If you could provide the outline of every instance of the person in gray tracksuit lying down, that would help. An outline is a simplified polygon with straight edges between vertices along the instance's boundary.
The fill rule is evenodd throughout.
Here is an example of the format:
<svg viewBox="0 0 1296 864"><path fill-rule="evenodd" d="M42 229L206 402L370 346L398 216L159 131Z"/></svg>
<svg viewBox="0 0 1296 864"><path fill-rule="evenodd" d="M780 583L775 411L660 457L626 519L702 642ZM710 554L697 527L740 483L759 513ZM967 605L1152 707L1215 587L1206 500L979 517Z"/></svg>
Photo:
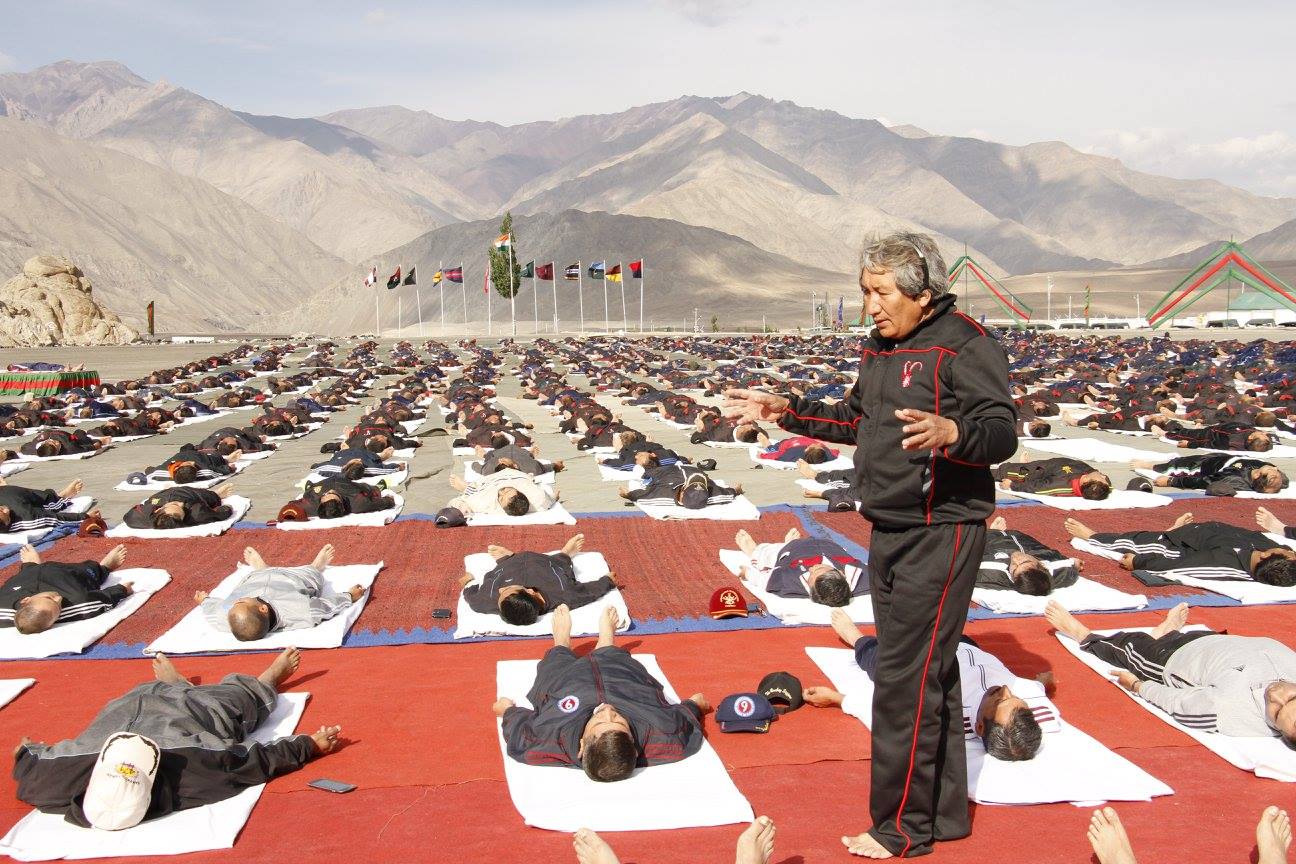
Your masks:
<svg viewBox="0 0 1296 864"><path fill-rule="evenodd" d="M309 565L298 567L270 567L251 546L245 550L244 560L252 569L226 598L216 598L200 591L195 596L209 624L218 631L230 633L241 641L256 641L276 631L308 629L338 615L362 597L365 589L357 584L344 593L336 593L322 572L331 563L335 549L327 543Z"/></svg>

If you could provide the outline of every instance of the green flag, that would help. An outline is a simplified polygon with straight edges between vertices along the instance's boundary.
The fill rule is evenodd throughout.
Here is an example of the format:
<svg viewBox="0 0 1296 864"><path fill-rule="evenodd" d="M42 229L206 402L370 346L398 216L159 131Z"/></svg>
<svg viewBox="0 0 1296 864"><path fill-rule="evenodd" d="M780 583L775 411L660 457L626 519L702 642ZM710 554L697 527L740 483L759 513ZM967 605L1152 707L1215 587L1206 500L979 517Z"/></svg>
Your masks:
<svg viewBox="0 0 1296 864"><path fill-rule="evenodd" d="M520 276L523 278L529 278L534 277L535 274L534 261L528 261L523 267Z"/></svg>

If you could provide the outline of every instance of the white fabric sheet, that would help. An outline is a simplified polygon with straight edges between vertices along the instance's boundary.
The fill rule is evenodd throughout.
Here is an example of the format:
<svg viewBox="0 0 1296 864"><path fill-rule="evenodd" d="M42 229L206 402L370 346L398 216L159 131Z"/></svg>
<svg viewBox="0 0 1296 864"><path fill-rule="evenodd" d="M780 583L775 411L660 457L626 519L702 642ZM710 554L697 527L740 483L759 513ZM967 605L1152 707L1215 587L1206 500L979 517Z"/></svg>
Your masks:
<svg viewBox="0 0 1296 864"><path fill-rule="evenodd" d="M241 496L232 495L222 501L234 510L228 519L218 522L167 530L133 528L122 522L108 530L104 536L113 538L172 539L217 536L222 534L240 520L250 509L252 501Z"/></svg>
<svg viewBox="0 0 1296 864"><path fill-rule="evenodd" d="M724 504L710 505L698 510L687 509L672 502L660 503L640 501L635 503L638 508L651 517L660 520L702 520L725 521L754 521L760 519L760 511L752 502L743 495L739 495L732 501Z"/></svg>
<svg viewBox="0 0 1296 864"><path fill-rule="evenodd" d="M1102 462L1126 464L1133 461L1161 461L1169 456L1161 450L1140 449L1118 444L1114 444L1089 438L1067 438L1058 440L1036 439L1028 439L1020 441L1020 449L1032 450L1089 462Z"/></svg>
<svg viewBox="0 0 1296 864"><path fill-rule="evenodd" d="M528 826L571 833L583 827L599 832L674 829L750 822L755 817L750 805L739 791L710 743L704 742L699 752L680 762L640 769L631 778L615 783L598 783L589 779L582 770L563 767L524 765L508 756L501 730L499 740L510 797ZM534 682L538 660L516 660L497 663L497 694L511 698L518 706L529 707L526 696ZM667 700L677 704L680 700L652 655L639 654L635 657L663 686Z"/></svg>
<svg viewBox="0 0 1296 864"><path fill-rule="evenodd" d="M975 588L972 597L973 601L995 612L1004 613L1042 615L1048 602L1053 599L1069 611L1104 611L1141 609L1147 606L1148 600L1144 594L1128 594L1093 581L1080 577L1075 584L1055 590L1048 596L1031 596L1007 589Z"/></svg>
<svg viewBox="0 0 1296 864"><path fill-rule="evenodd" d="M1172 789L1059 717L1059 730L1046 733L1040 750L1033 760L1007 762L988 756L980 740L974 736L966 738L966 751L969 798L982 804L1027 805L1064 802L1091 804L1104 801L1147 801L1154 797L1173 794ZM853 650L816 647L806 647L806 652L828 677L834 688L849 697L843 707L870 729L873 681L857 666Z"/></svg>
<svg viewBox="0 0 1296 864"><path fill-rule="evenodd" d="M552 634L552 613L543 614L534 624L522 626L507 624L499 615L480 613L471 609L461 593L457 605L457 623L454 638L459 639L477 636L544 636ZM631 619L622 594L618 589L614 589L597 601L571 611L573 636L596 635L599 631L599 621L608 605L617 608L622 623L621 631L629 629ZM609 568L602 554L597 552L581 552L572 558L577 582L593 582L609 573ZM480 584L497 562L487 553L475 553L464 558L465 571L473 575L475 584Z"/></svg>
<svg viewBox="0 0 1296 864"><path fill-rule="evenodd" d="M1277 737L1234 737L1192 729L1181 725L1168 714L1121 687L1112 676L1117 669L1099 658L1081 649L1078 642L1058 632L1057 637L1067 651L1153 715L1187 735L1236 767L1253 772L1256 776L1286 782L1296 782L1296 752L1289 749ZM1125 628L1125 632L1136 631L1148 632L1152 628ZM1199 625L1186 627L1186 631L1207 629ZM1093 631L1103 635L1110 635L1118 630Z"/></svg>
<svg viewBox="0 0 1296 864"><path fill-rule="evenodd" d="M370 597L372 591L367 589L361 599L336 616L312 628L273 632L263 639L252 642L241 642L231 634L215 630L207 621L200 607L194 607L173 627L146 647L144 653L150 655L159 652L175 654L215 651L239 651L281 649L294 646L302 649L339 647ZM374 564L331 566L324 570L324 576L337 592L343 592L357 584L370 589L384 562ZM210 591L210 595L219 598L228 597L251 568L241 562L236 570Z"/></svg>
<svg viewBox="0 0 1296 864"><path fill-rule="evenodd" d="M116 491L157 491L180 485L169 479L149 479L145 484L133 484L123 480L114 487ZM232 479L246 469L250 462L239 460L233 464L233 474L182 484L188 487L210 489Z"/></svg>
<svg viewBox="0 0 1296 864"><path fill-rule="evenodd" d="M326 529L341 527L381 527L394 521L400 514L403 508L403 498L394 492L388 491L383 494L396 502L392 509L367 513L352 513L342 517L333 519L324 519L313 517L303 521L276 521L276 527L282 530L295 531Z"/></svg>
<svg viewBox="0 0 1296 864"><path fill-rule="evenodd" d="M105 582L106 586L128 582L133 582L133 593L108 611L92 618L57 625L43 633L24 635L11 628L0 628L0 659L7 660L44 658L60 654L76 654L105 635L119 623L143 606L151 596L167 584L171 578L167 571L159 569L129 568L113 571Z"/></svg>
<svg viewBox="0 0 1296 864"><path fill-rule="evenodd" d="M1056 509L1072 511L1140 509L1167 506L1175 500L1168 496L1136 491L1113 489L1107 499L1097 501L1085 499L1077 496L1049 496L1012 490L999 490L1010 496L1036 501Z"/></svg>
<svg viewBox="0 0 1296 864"><path fill-rule="evenodd" d="M18 461L31 462L66 461L90 459L113 447L113 443L110 442L97 449L89 451L85 453L60 455L49 457L43 457L19 453L16 457Z"/></svg>
<svg viewBox="0 0 1296 864"><path fill-rule="evenodd" d="M464 480L470 484L486 479L484 475L479 473L482 463L478 461L467 461L464 466ZM552 485L556 483L556 473L552 469L553 463L547 460L539 460L541 464L549 466L550 470L543 474L533 475L532 479L537 483Z"/></svg>
<svg viewBox="0 0 1296 864"><path fill-rule="evenodd" d="M779 470L796 470L798 466L795 461L791 462L758 458L763 449L758 445L750 445L748 451L749 457L753 463L768 468ZM839 455L833 459L827 462L815 464L814 469L819 472L851 469L854 463L852 457L844 455Z"/></svg>
<svg viewBox="0 0 1296 864"><path fill-rule="evenodd" d="M832 608L815 603L807 598L788 598L773 594L765 590L769 574L752 564L749 558L740 550L720 549L719 556L721 563L734 575L742 578L742 566L747 565L751 578L743 579L743 584L762 604L768 613L786 624L793 625L801 624L830 625ZM856 623L873 623L875 619L870 596L853 597L850 603L841 609Z"/></svg>
<svg viewBox="0 0 1296 864"><path fill-rule="evenodd" d="M33 811L22 819L0 841L0 852L22 861L173 855L217 849L231 849L266 786L262 784L244 789L239 794L218 803L176 812L126 830L113 832L82 828L66 822L61 816ZM265 722L250 736L249 741L268 743L293 734L310 695L306 693L281 694L274 709Z"/></svg>
<svg viewBox="0 0 1296 864"><path fill-rule="evenodd" d="M35 678L22 678L20 679L6 679L0 680L0 707L5 706L14 700L23 692L35 683Z"/></svg>
<svg viewBox="0 0 1296 864"><path fill-rule="evenodd" d="M1235 599L1244 605L1260 605L1296 601L1296 587L1280 587L1246 580L1232 581L1199 579L1171 571L1165 572L1157 571L1157 575L1177 583L1198 588ZM1089 542L1073 537L1072 542L1073 548L1113 560L1120 560L1124 553L1099 547Z"/></svg>
<svg viewBox="0 0 1296 864"><path fill-rule="evenodd" d="M0 545L20 545L39 542L43 537L55 529L42 528L34 530L10 533L6 532L0 532ZM83 514L90 510L95 500L92 496L78 496L71 499L70 505L61 512Z"/></svg>
<svg viewBox="0 0 1296 864"><path fill-rule="evenodd" d="M560 501L546 510L538 512L530 512L520 518L503 514L472 514L467 518L468 525L473 526L551 525L556 524L576 525L576 519L566 509Z"/></svg>
<svg viewBox="0 0 1296 864"><path fill-rule="evenodd" d="M5 478L26 471L31 465L13 460L0 463L0 478Z"/></svg>

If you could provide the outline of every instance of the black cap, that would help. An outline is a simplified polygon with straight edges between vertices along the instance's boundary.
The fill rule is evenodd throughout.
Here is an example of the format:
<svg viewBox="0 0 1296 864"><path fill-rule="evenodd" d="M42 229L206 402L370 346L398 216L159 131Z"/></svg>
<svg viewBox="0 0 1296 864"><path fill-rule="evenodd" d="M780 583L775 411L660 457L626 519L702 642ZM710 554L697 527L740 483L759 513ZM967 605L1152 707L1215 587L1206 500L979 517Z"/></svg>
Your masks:
<svg viewBox="0 0 1296 864"><path fill-rule="evenodd" d="M465 516L459 509L447 507L439 511L436 515L435 523L438 528L459 527L464 526L468 523Z"/></svg>
<svg viewBox="0 0 1296 864"><path fill-rule="evenodd" d="M798 678L785 671L771 672L761 679L755 691L767 698L777 714L783 714L795 710L804 704L802 685Z"/></svg>
<svg viewBox="0 0 1296 864"><path fill-rule="evenodd" d="M1146 477L1138 476L1131 479L1125 488L1130 491L1153 492L1153 485Z"/></svg>
<svg viewBox="0 0 1296 864"><path fill-rule="evenodd" d="M696 510L705 508L710 497L708 489L704 486L690 485L683 490L680 499L681 506L687 509Z"/></svg>

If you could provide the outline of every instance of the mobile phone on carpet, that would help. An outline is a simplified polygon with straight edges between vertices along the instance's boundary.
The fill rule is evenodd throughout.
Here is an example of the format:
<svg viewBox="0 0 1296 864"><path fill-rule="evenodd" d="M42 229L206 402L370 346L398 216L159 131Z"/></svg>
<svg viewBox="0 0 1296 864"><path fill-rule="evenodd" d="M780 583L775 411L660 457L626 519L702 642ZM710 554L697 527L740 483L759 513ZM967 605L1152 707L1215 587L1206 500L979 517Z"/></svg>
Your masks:
<svg viewBox="0 0 1296 864"><path fill-rule="evenodd" d="M451 616L451 610L447 608L438 608L433 610L432 615L432 619L449 619Z"/></svg>
<svg viewBox="0 0 1296 864"><path fill-rule="evenodd" d="M356 785L330 779L320 778L309 782L308 785L315 788L334 793L341 794L350 792L356 789Z"/></svg>

